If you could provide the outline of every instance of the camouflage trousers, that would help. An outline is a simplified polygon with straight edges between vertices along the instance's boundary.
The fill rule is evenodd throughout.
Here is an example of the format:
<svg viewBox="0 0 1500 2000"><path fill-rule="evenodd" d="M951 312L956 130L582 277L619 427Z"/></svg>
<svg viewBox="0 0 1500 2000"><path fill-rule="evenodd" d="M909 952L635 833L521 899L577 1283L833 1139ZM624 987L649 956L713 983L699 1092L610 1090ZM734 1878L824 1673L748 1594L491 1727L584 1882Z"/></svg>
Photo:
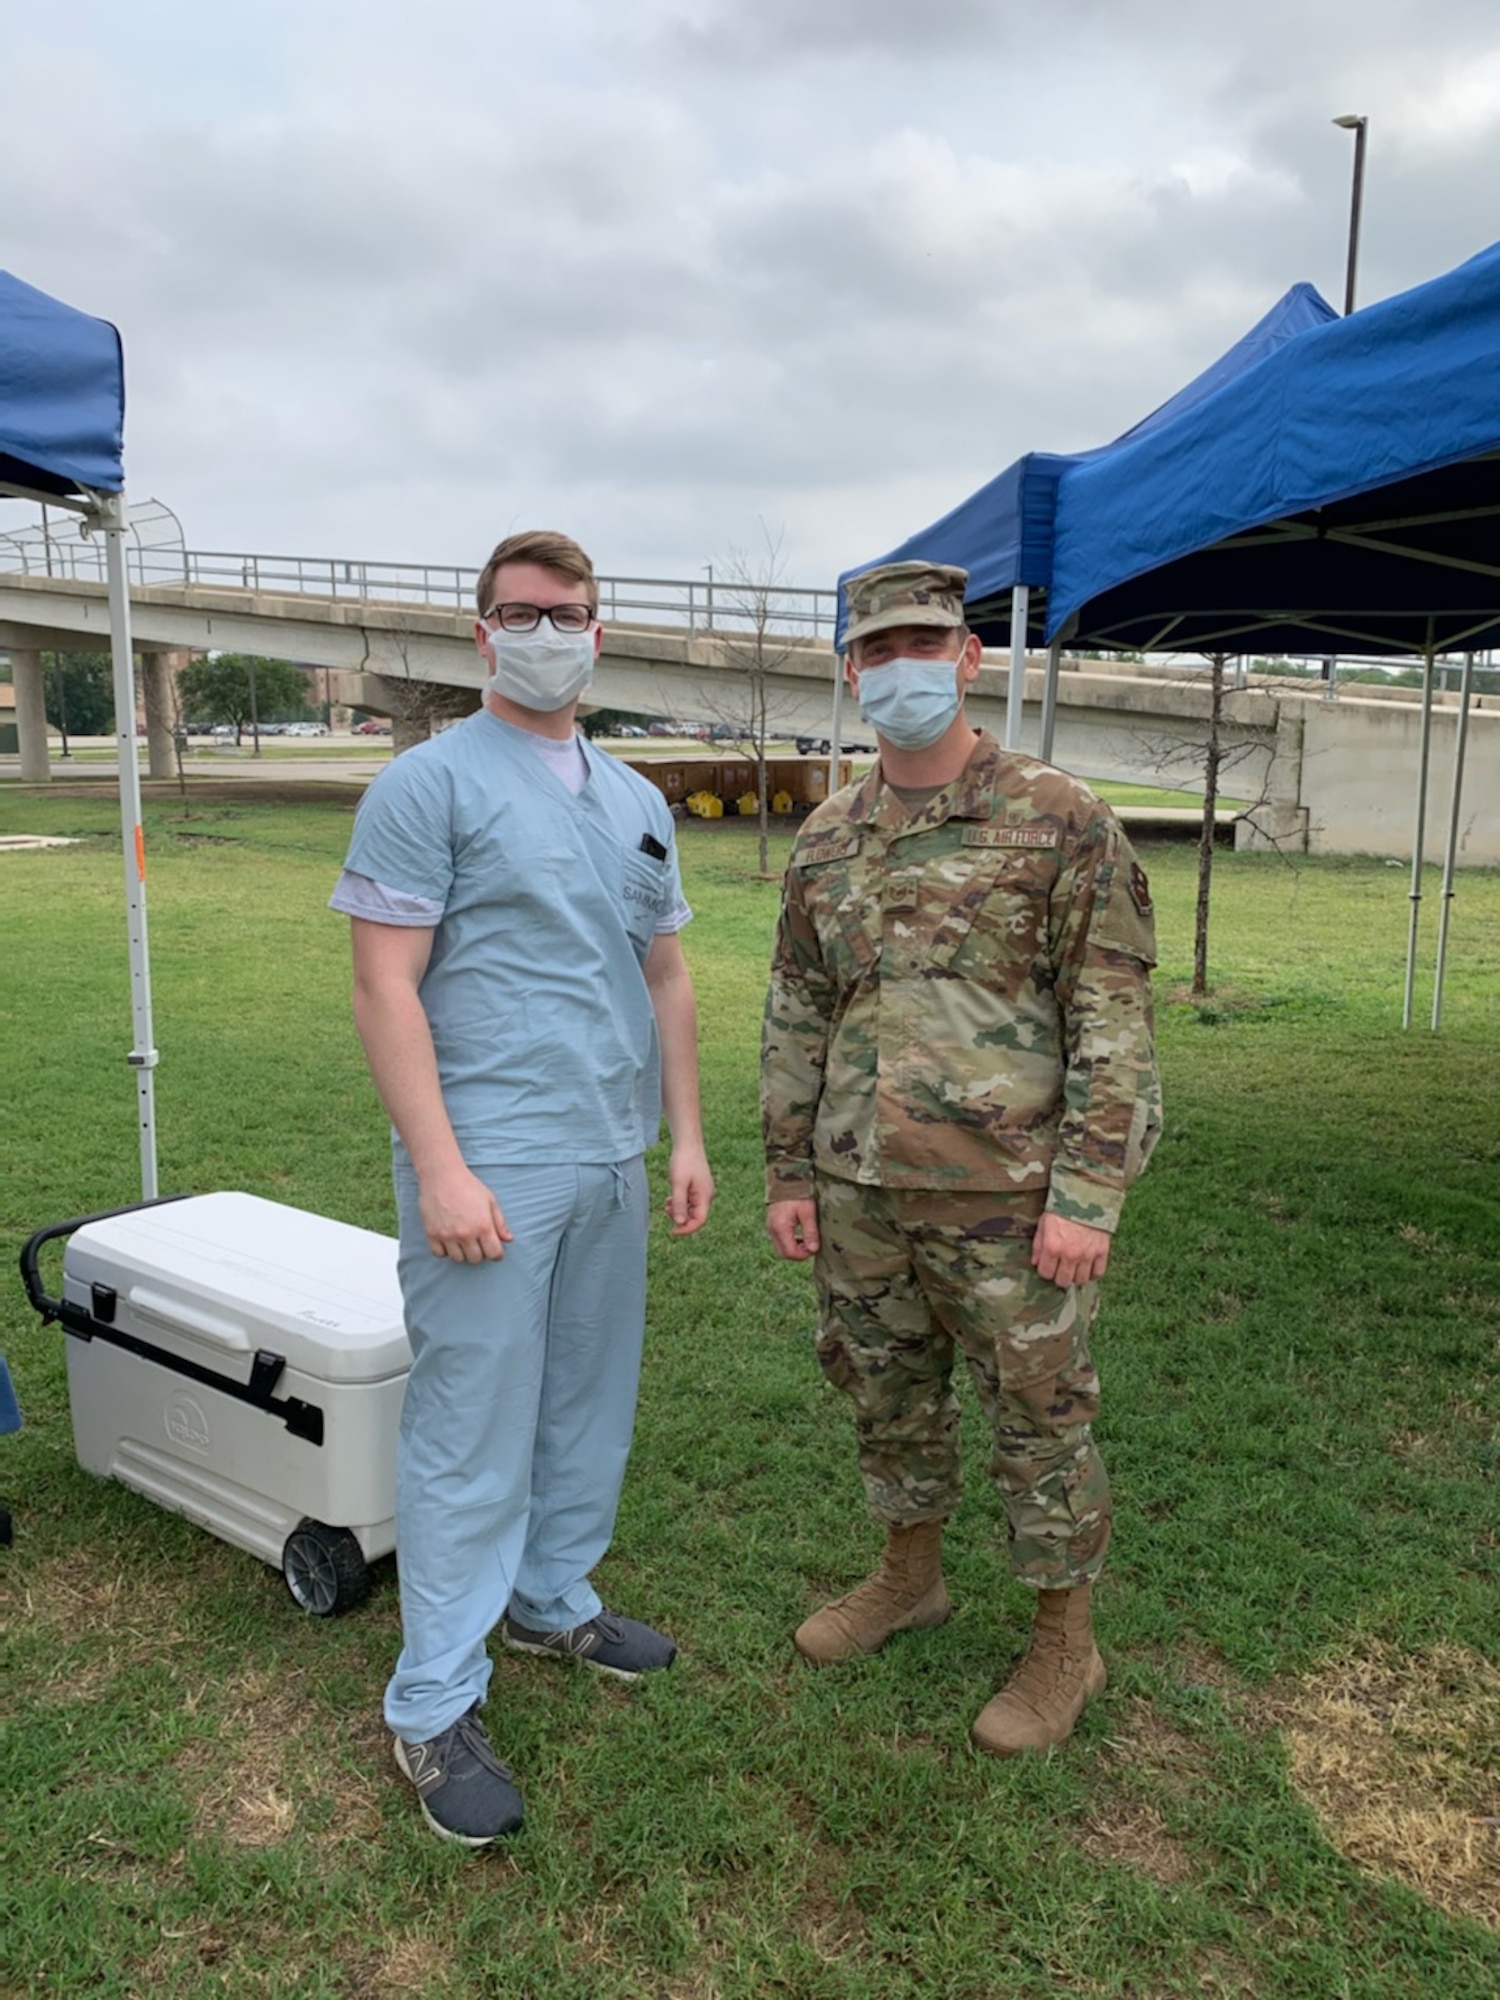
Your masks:
<svg viewBox="0 0 1500 2000"><path fill-rule="evenodd" d="M1062 1588L1092 1580L1101 1569L1110 1534L1111 1506L1107 1476L1090 1431L1099 1408L1099 1384L1087 1347L1098 1285L1061 1289L1040 1277L1030 1263L1031 1242L1047 1195L894 1190L822 1177L817 1192L820 1245L815 1264L820 1306L819 1361L828 1380L852 1399L860 1467L872 1515L887 1525L903 1526L951 1515L960 1497L959 1411L951 1377L959 1353L968 1365L992 1437L991 1473L1004 1499L1014 1576L1038 1589Z"/></svg>

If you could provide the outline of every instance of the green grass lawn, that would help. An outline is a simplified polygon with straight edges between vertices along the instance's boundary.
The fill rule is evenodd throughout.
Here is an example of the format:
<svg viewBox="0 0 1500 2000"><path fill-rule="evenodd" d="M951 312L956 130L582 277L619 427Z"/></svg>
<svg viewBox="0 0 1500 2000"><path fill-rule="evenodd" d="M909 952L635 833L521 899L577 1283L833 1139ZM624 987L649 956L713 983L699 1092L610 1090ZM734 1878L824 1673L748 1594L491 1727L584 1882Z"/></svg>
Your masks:
<svg viewBox="0 0 1500 2000"><path fill-rule="evenodd" d="M953 1620L847 1670L804 1671L788 1635L809 1607L863 1575L877 1540L862 1513L845 1410L816 1371L808 1273L773 1262L762 1238L754 1054L776 885L759 880L743 828L689 823L682 832L718 1208L702 1237L655 1241L648 1351L635 1457L602 1586L610 1602L672 1630L683 1650L672 1674L632 1689L499 1652L487 1720L528 1797L528 1827L506 1850L470 1858L431 1839L390 1762L378 1701L398 1640L391 1564L361 1611L326 1623L297 1611L276 1573L75 1463L59 1330L40 1328L14 1276L0 1291L0 1331L29 1421L0 1451L18 1539L0 1558L5 1599L6 1859L0 1874L0 1997L535 1996L535 2000L1192 2000L1408 2000L1500 1995L1500 1424L1500 872L1465 871L1454 910L1444 1033L1399 1029L1408 879L1385 863L1218 856L1211 1001L1187 1002L1195 854L1176 844L1144 849L1161 917L1159 1012L1169 1132L1126 1212L1097 1335L1118 1530L1097 1613L1112 1683L1062 1753L1007 1766L971 1754L967 1726L1017 1656L1029 1603L1011 1583L971 1398L968 1495L949 1535ZM346 927L323 908L348 832L350 804L152 803L147 811L162 1188L241 1188L383 1230L393 1226L385 1131L349 1021ZM5 1087L0 1105L0 1220L8 1266L32 1229L139 1193L121 865L114 803L4 791L0 830L76 834L76 847L0 854ZM1430 969L1436 878L1422 935Z"/></svg>

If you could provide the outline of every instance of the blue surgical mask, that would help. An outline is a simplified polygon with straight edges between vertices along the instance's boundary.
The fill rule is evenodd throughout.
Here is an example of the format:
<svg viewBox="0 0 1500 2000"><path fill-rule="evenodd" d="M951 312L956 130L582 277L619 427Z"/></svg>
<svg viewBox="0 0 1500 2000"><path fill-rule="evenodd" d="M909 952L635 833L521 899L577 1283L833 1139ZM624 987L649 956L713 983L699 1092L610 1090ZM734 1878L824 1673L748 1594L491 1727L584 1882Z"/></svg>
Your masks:
<svg viewBox="0 0 1500 2000"><path fill-rule="evenodd" d="M862 719L881 737L898 748L916 750L931 746L945 733L959 713L960 701L957 684L957 661L951 658L929 660L901 657L859 673L859 706Z"/></svg>
<svg viewBox="0 0 1500 2000"><path fill-rule="evenodd" d="M595 630L577 633L560 632L544 620L534 631L520 633L498 630L487 635L495 670L485 687L523 707L542 712L556 712L581 694L593 676L595 654Z"/></svg>

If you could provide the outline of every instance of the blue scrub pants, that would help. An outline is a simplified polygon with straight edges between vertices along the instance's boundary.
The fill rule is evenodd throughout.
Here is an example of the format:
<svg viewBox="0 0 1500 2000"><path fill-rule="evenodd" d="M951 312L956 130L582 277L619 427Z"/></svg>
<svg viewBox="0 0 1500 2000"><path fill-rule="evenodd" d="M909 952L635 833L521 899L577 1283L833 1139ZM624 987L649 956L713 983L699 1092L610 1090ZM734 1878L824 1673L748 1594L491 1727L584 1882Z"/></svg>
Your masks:
<svg viewBox="0 0 1500 2000"><path fill-rule="evenodd" d="M414 1743L439 1734L485 1695L492 1667L486 1641L507 1607L532 1630L565 1630L590 1620L602 1607L588 1577L610 1542L632 1436L644 1332L648 1190L640 1157L617 1165L507 1166L473 1169L495 1195L514 1237L501 1260L471 1266L432 1256L419 1219L416 1177L403 1161L395 1172L400 1231L399 1270L413 1361L402 1408L396 1484L397 1555L404 1645L384 1699L386 1720L395 1733Z"/></svg>

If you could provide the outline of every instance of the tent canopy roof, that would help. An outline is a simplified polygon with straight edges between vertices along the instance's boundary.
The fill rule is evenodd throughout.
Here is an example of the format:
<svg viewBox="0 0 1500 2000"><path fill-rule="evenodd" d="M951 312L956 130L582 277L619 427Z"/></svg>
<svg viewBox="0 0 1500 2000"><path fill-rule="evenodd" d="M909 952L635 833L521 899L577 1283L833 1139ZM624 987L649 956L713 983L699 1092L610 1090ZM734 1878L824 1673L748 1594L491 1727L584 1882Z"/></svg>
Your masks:
<svg viewBox="0 0 1500 2000"><path fill-rule="evenodd" d="M1113 442L1082 453L1066 455L1036 452L1021 458L945 516L885 554L860 563L841 576L840 641L843 629L842 587L848 578L877 563L915 559L957 564L969 572L967 599L971 621L989 641L1008 635L1011 591L1019 583L1045 590L1052 581L1054 530L1060 482L1078 466L1109 458L1132 441L1154 435L1304 332L1337 319L1334 309L1310 284L1294 285L1237 343L1170 399Z"/></svg>
<svg viewBox="0 0 1500 2000"><path fill-rule="evenodd" d="M1500 251L1498 244L1435 281L1303 333L1166 424L1070 467L1059 500L1046 633L1080 644L1139 649L1377 653L1483 648L1500 640Z"/></svg>
<svg viewBox="0 0 1500 2000"><path fill-rule="evenodd" d="M70 497L82 491L114 493L123 490L124 377L120 337L112 325L71 308L0 270L0 487L45 499Z"/></svg>

